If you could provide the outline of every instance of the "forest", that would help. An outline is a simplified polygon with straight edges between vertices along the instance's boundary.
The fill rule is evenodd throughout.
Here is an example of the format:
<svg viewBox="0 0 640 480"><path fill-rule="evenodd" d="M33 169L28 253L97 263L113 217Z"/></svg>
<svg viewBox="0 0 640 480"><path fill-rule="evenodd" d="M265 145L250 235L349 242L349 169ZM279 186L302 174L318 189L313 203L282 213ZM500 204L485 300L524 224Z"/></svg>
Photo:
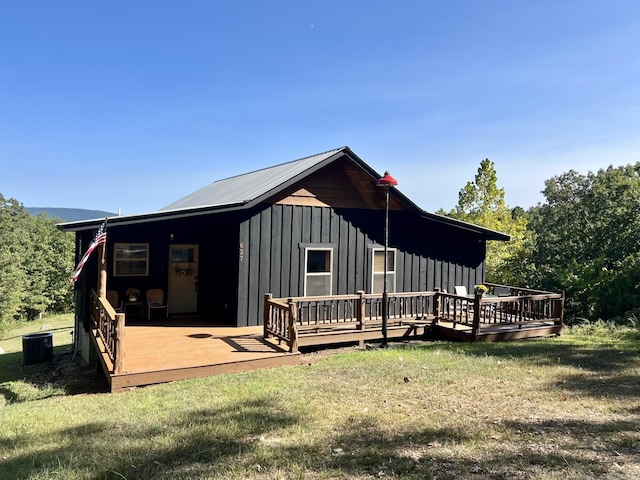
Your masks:
<svg viewBox="0 0 640 480"><path fill-rule="evenodd" d="M57 221L43 214L33 216L16 199L7 199L0 193L0 331L16 320L31 320L46 312L67 312L71 310L73 290L70 280L74 265L74 239L73 234L61 232L56 226Z"/></svg>
<svg viewBox="0 0 640 480"><path fill-rule="evenodd" d="M504 189L498 186L498 176L493 162L486 158L481 162L474 179L461 188L457 205L449 211L442 210L435 212L511 235L511 242L489 242L487 249L487 282L566 292L565 320L568 324L595 320L636 321L636 312L640 305L640 163L580 174L572 170L544 181L543 202L526 210L506 205ZM42 214L32 216L17 199L7 199L0 193L0 330L16 320L30 320L46 312L71 312L73 290L70 279L74 266L74 240L72 234L60 231L56 226L56 220Z"/></svg>

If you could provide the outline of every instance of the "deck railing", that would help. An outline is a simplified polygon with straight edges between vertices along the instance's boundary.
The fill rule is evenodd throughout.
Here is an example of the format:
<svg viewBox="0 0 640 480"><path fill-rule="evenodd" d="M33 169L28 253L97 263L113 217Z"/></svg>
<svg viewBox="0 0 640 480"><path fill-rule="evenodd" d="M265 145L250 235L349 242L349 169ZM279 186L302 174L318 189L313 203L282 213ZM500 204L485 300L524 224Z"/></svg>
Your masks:
<svg viewBox="0 0 640 480"><path fill-rule="evenodd" d="M500 325L516 325L521 329L524 325L543 322L551 322L556 325L562 325L564 306L564 294L493 284L486 284L489 288L489 293L484 295L478 294L463 296L444 293L439 294L440 308L435 321L447 321L452 323L454 328L458 325L464 325L472 328L472 335L477 335L483 326Z"/></svg>
<svg viewBox="0 0 640 480"><path fill-rule="evenodd" d="M454 329L458 326L470 327L472 335L476 337L484 326L515 325L519 328L529 323L549 322L561 326L564 306L564 294L492 284L487 284L490 289L487 295L457 295L438 291L398 293L389 293L388 326L419 321L433 323L450 322ZM355 295L340 295L319 297L296 297L276 300L270 293L265 296L264 309L264 338L274 337L289 346L290 351L297 351L299 335L331 331L337 334L348 330L380 329L382 320L382 295L360 292Z"/></svg>
<svg viewBox="0 0 640 480"><path fill-rule="evenodd" d="M100 339L106 354L111 361L112 369L112 373L117 374L122 373L124 369L125 350L124 349L125 325L125 314L116 312L106 298L100 298L92 289L90 306L91 310L92 326L96 336Z"/></svg>
<svg viewBox="0 0 640 480"><path fill-rule="evenodd" d="M360 293L353 295L319 296L311 297L295 297L284 299L274 299L272 294L265 294L264 313L264 338L273 337L286 343L291 351L297 351L299 335L304 332L337 330L347 328L363 331L369 326L379 328L382 321L382 295ZM433 318L435 292L412 292L408 293L389 293L388 324L415 321L426 321Z"/></svg>

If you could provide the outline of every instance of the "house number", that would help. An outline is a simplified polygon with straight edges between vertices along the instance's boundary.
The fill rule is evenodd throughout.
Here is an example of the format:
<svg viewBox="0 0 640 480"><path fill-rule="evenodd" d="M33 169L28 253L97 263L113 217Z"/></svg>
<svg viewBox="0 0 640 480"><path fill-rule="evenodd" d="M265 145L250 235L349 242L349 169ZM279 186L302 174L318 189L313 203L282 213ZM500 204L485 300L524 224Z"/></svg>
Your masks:
<svg viewBox="0 0 640 480"><path fill-rule="evenodd" d="M244 256L244 244L242 241L239 246L239 259L242 263Z"/></svg>

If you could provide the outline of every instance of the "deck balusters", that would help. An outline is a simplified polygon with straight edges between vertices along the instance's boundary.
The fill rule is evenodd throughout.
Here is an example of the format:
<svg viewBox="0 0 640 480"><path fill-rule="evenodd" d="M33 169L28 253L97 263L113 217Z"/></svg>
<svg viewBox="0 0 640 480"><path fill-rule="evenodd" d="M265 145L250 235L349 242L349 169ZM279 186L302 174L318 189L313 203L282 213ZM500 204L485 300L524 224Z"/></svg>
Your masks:
<svg viewBox="0 0 640 480"><path fill-rule="evenodd" d="M105 298L99 297L97 293L92 290L91 295L91 305L93 329L95 333L96 338L99 339L112 365L112 373L118 374L124 372L125 349L124 345L125 327L125 314L116 314L111 305Z"/></svg>
<svg viewBox="0 0 640 480"><path fill-rule="evenodd" d="M563 294L507 287L509 296L487 295L462 296L439 291L396 293L388 294L389 302L388 320L390 328L400 328L404 326L433 324L433 327L447 324L461 332L469 332L474 338L481 334L485 328L508 325L518 328L538 322L552 321L558 326L562 327ZM360 292L356 295L342 295L323 297L297 297L285 300L265 296L265 318L268 324L265 328L265 333L286 342L292 348L297 347L302 338L306 345L338 342L341 334L362 344L362 338L373 339L380 328L382 298L380 294L367 294ZM312 335L318 340L311 344Z"/></svg>

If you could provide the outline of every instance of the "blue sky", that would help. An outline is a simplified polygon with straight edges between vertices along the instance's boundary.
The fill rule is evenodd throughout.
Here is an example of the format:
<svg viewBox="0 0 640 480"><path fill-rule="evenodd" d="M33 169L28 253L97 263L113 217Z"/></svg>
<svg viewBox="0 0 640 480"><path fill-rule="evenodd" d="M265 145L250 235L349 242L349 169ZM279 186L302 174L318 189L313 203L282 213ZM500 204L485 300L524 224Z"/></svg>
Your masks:
<svg viewBox="0 0 640 480"><path fill-rule="evenodd" d="M418 1L110 1L20 1L0 2L0 193L27 206L72 207L139 213L156 210L213 181L346 145L380 173L389 169L404 194L428 211L454 208L459 190L473 178L483 158L493 159L508 205L527 208L541 201L545 180L574 168L581 173L640 161L640 4L637 0L525 1L426 0Z"/></svg>

